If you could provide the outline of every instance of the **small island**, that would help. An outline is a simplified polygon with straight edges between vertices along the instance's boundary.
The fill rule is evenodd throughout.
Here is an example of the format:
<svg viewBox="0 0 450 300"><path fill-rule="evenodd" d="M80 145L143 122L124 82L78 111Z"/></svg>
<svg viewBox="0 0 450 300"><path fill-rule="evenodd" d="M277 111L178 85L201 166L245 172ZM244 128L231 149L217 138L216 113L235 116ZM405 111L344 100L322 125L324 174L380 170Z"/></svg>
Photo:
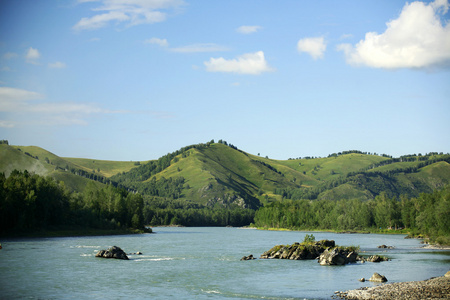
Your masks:
<svg viewBox="0 0 450 300"><path fill-rule="evenodd" d="M367 257L358 256L359 246L336 246L335 241L333 240L327 240L315 241L315 238L313 234L306 234L303 242L299 243L297 242L291 245L278 245L263 253L260 257L262 259L279 259L302 260L308 260L317 259L320 264L325 266L330 265L344 265L350 263L356 263L357 261L364 262L378 262L390 260L383 256L375 255Z"/></svg>

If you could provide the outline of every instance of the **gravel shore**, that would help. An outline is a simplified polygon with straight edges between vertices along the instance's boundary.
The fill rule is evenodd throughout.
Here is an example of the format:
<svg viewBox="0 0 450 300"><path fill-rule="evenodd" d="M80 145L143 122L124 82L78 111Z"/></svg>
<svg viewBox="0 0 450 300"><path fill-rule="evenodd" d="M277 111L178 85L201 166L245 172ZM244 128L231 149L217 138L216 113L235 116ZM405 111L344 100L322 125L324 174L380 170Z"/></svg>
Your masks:
<svg viewBox="0 0 450 300"><path fill-rule="evenodd" d="M422 281L404 282L385 284L378 286L347 291L345 292L339 293L334 297L351 300L352 299L358 300L367 299L381 299L390 300L397 299L401 300L406 299L450 299L450 277L443 276Z"/></svg>

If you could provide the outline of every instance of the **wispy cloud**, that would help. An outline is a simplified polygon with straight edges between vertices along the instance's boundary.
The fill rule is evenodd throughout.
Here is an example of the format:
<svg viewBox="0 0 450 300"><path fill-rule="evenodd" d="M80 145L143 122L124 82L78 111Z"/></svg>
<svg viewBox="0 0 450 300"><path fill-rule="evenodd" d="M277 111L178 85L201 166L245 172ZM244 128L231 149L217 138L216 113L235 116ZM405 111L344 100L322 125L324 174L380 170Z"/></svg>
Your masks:
<svg viewBox="0 0 450 300"><path fill-rule="evenodd" d="M258 31L263 28L260 26L241 26L237 28L236 31L242 34L249 34L254 33Z"/></svg>
<svg viewBox="0 0 450 300"><path fill-rule="evenodd" d="M441 16L448 14L449 4L447 0L437 0L428 4L420 1L405 4L398 18L386 23L387 29L382 33L370 32L366 33L365 38L354 46L350 44L342 44L338 45L337 49L344 52L348 63L352 65L365 65L370 67L387 69L410 68L450 67L450 22L441 23Z"/></svg>
<svg viewBox="0 0 450 300"><path fill-rule="evenodd" d="M167 39L162 39L154 37L149 39L148 39L144 41L144 43L149 44L154 44L163 47L168 47L169 45Z"/></svg>
<svg viewBox="0 0 450 300"><path fill-rule="evenodd" d="M11 59L18 57L18 54L13 52L8 52L4 54L3 57L3 58L8 60Z"/></svg>
<svg viewBox="0 0 450 300"><path fill-rule="evenodd" d="M312 58L316 60L316 59L323 58L324 53L326 49L326 43L323 37L311 37L309 38L304 38L299 40L297 44L297 49L300 53L304 52L307 53L312 56Z"/></svg>
<svg viewBox="0 0 450 300"><path fill-rule="evenodd" d="M15 127L15 123L10 121L2 120L0 120L0 128L11 128Z"/></svg>
<svg viewBox="0 0 450 300"><path fill-rule="evenodd" d="M195 44L183 46L182 47L170 48L170 51L174 52L183 53L188 53L209 52L214 52L229 51L229 48L213 43L203 43L199 44Z"/></svg>
<svg viewBox="0 0 450 300"><path fill-rule="evenodd" d="M35 64L39 64L39 62L38 61L41 55L39 51L37 49L30 47L27 51L26 56L25 54L26 62L28 63Z"/></svg>
<svg viewBox="0 0 450 300"><path fill-rule="evenodd" d="M184 1L180 0L101 0L102 5L92 10L99 13L91 17L84 17L72 27L77 31L98 29L106 26L111 23L119 24L124 23L128 26L133 26L141 24L147 24L165 21L167 17L167 11L170 10L176 9L184 5ZM89 1L81 0L80 3L87 2Z"/></svg>
<svg viewBox="0 0 450 300"><path fill-rule="evenodd" d="M25 115L29 116L28 121L33 119L40 120L38 124L66 125L70 124L85 125L88 123L87 119L88 115L99 114L126 113L126 111L117 111L105 109L100 107L94 103L57 102L43 102L38 100L45 100L45 95L35 92L22 89L7 87L0 87L0 112L5 112L9 115ZM11 128L17 123L10 120L2 120L2 127Z"/></svg>
<svg viewBox="0 0 450 300"><path fill-rule="evenodd" d="M66 68L66 64L62 62L56 61L58 62L50 63L48 65L49 68L59 69Z"/></svg>
<svg viewBox="0 0 450 300"><path fill-rule="evenodd" d="M182 53L191 53L212 52L216 52L229 51L229 48L224 46L213 43L201 43L188 45L177 47L169 47L169 42L165 39L153 37L144 41L145 44L151 44L159 46L171 52Z"/></svg>
<svg viewBox="0 0 450 300"><path fill-rule="evenodd" d="M207 71L212 72L223 72L245 74L258 75L264 72L269 72L273 70L268 64L265 58L263 50L257 52L244 54L234 59L224 59L223 57L217 58L212 58L208 61L204 62Z"/></svg>
<svg viewBox="0 0 450 300"><path fill-rule="evenodd" d="M34 100L39 99L43 99L44 97L45 96L39 93L15 88L7 87L0 87L0 111L2 107L1 105L7 102L16 102Z"/></svg>

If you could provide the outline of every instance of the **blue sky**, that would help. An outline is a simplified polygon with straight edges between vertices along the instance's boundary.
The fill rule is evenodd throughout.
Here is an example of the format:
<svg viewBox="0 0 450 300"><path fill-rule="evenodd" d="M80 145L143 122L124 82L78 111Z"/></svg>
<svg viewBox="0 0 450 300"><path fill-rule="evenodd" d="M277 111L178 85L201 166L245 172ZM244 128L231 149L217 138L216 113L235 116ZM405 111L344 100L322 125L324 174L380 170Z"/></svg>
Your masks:
<svg viewBox="0 0 450 300"><path fill-rule="evenodd" d="M15 145L37 145L61 156L116 160L152 160L188 145L222 139L247 152L276 159L319 156L346 150L358 150L399 156L405 154L450 151L450 23L447 0L406 2L389 0L363 1L256 1L124 0L10 1L0 0L0 137Z"/></svg>

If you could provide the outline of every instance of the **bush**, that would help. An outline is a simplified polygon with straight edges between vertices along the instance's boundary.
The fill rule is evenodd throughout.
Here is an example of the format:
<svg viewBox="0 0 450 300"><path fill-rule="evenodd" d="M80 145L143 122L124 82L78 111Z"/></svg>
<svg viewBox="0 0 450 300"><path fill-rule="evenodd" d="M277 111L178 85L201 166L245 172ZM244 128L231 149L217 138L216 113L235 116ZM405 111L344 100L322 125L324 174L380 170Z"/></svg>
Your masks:
<svg viewBox="0 0 450 300"><path fill-rule="evenodd" d="M305 244L310 244L315 242L315 238L313 234L306 234L304 239L303 242Z"/></svg>

